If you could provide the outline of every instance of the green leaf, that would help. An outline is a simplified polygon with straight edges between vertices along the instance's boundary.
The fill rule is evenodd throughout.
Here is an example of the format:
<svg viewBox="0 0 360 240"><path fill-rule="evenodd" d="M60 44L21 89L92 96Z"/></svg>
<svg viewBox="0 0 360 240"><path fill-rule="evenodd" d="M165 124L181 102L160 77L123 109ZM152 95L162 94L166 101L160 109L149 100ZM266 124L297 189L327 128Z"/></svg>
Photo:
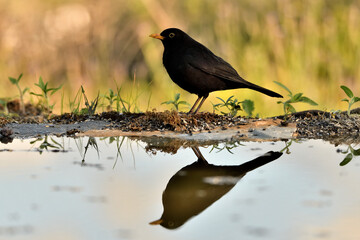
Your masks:
<svg viewBox="0 0 360 240"><path fill-rule="evenodd" d="M234 96L235 95L233 95L229 97L226 101L225 105L229 104L230 101L231 103L231 101Z"/></svg>
<svg viewBox="0 0 360 240"><path fill-rule="evenodd" d="M12 84L17 84L17 79L10 77L8 77L8 78Z"/></svg>
<svg viewBox="0 0 360 240"><path fill-rule="evenodd" d="M52 95L63 87L62 86L61 84L58 88L52 88L48 89L48 91L52 91L50 95Z"/></svg>
<svg viewBox="0 0 360 240"><path fill-rule="evenodd" d="M354 99L354 103L359 102L360 100L360 98L359 97L355 97Z"/></svg>
<svg viewBox="0 0 360 240"><path fill-rule="evenodd" d="M172 104L174 102L171 100L163 102L160 104Z"/></svg>
<svg viewBox="0 0 360 240"><path fill-rule="evenodd" d="M352 91L347 87L343 85L341 87L348 97L351 98L354 96Z"/></svg>
<svg viewBox="0 0 360 240"><path fill-rule="evenodd" d="M338 165L343 166L347 164L352 160L353 156L353 155L354 154L351 153L347 154L343 161Z"/></svg>
<svg viewBox="0 0 360 240"><path fill-rule="evenodd" d="M24 95L26 92L30 90L31 89L27 87L23 90L22 94Z"/></svg>
<svg viewBox="0 0 360 240"><path fill-rule="evenodd" d="M286 87L286 86L279 82L275 81L273 82L277 84L291 94L293 93Z"/></svg>
<svg viewBox="0 0 360 240"><path fill-rule="evenodd" d="M354 156L360 156L360 148L358 149L354 149L352 148L350 149Z"/></svg>
<svg viewBox="0 0 360 240"><path fill-rule="evenodd" d="M254 102L251 100L247 99L242 102L242 107L244 111L245 111L247 115L251 117L252 115L253 110L254 112Z"/></svg>
<svg viewBox="0 0 360 240"><path fill-rule="evenodd" d="M41 76L40 75L38 84L34 84L36 85L42 89L42 90L46 89L47 85L47 82L45 85L44 83Z"/></svg>
<svg viewBox="0 0 360 240"><path fill-rule="evenodd" d="M178 103L179 105L182 104L190 106L190 104L188 102L184 101L179 101Z"/></svg>
<svg viewBox="0 0 360 240"><path fill-rule="evenodd" d="M295 108L290 104L289 103L285 104L285 106L286 112L295 113L296 112Z"/></svg>
<svg viewBox="0 0 360 240"><path fill-rule="evenodd" d="M213 107L217 108L218 107L222 105L223 104L219 103L217 104L213 104Z"/></svg>
<svg viewBox="0 0 360 240"><path fill-rule="evenodd" d="M8 78L11 82L13 84L18 84L18 83L22 77L23 76L22 72L17 79L16 79L12 77L8 77Z"/></svg>
<svg viewBox="0 0 360 240"><path fill-rule="evenodd" d="M343 99L340 101L344 101L349 103L349 100L347 99Z"/></svg>
<svg viewBox="0 0 360 240"><path fill-rule="evenodd" d="M222 98L218 97L215 97L224 103L225 105L225 102Z"/></svg>
<svg viewBox="0 0 360 240"><path fill-rule="evenodd" d="M176 103L180 98L180 93L176 93L178 94L175 94L175 99L174 97Z"/></svg>
<svg viewBox="0 0 360 240"><path fill-rule="evenodd" d="M304 93L299 93L295 94L291 99L291 102L296 103L294 102L298 102L303 94Z"/></svg>
<svg viewBox="0 0 360 240"><path fill-rule="evenodd" d="M309 98L304 96L302 97L301 97L299 101L302 102L307 103L314 106L318 105L318 104Z"/></svg>
<svg viewBox="0 0 360 240"><path fill-rule="evenodd" d="M18 78L17 81L18 82L19 82L23 75L23 73L21 73Z"/></svg>
<svg viewBox="0 0 360 240"><path fill-rule="evenodd" d="M38 94L33 92L30 92L31 95L40 96L41 98L42 94Z"/></svg>

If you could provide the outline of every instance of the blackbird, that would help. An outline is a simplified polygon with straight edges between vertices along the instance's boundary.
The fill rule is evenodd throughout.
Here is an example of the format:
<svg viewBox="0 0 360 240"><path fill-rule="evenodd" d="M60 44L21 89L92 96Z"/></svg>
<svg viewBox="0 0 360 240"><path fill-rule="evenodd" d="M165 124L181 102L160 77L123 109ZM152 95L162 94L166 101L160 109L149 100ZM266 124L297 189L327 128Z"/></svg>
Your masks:
<svg viewBox="0 0 360 240"><path fill-rule="evenodd" d="M206 47L192 38L187 34L181 30L176 28L170 28L161 32L161 34L151 34L150 37L158 39L162 41L164 47L163 60L163 64L172 80L179 86L185 90L198 96L189 113L197 113L210 92L221 90L244 88L248 88L265 94L272 97L282 98L281 95L272 91L249 82L243 79L231 65L224 60L213 53ZM199 102L198 108L194 109Z"/></svg>

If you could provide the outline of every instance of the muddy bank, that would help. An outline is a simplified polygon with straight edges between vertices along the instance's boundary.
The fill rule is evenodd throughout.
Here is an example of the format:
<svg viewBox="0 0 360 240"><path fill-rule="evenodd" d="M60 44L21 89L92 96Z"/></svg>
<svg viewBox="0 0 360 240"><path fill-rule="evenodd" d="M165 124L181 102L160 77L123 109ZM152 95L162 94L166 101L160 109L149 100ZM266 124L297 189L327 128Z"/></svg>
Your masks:
<svg viewBox="0 0 360 240"><path fill-rule="evenodd" d="M122 114L115 112L107 112L91 116L83 116L68 114L47 118L39 116L7 119L0 117L0 123L2 127L0 131L0 139L5 142L12 138L29 138L47 135L66 136L123 136L146 137L158 136L169 138L176 138L185 140L206 141L251 140L273 140L297 138L303 138L322 139L340 143L359 142L360 136L360 120L359 109L355 109L350 117L344 113L330 113L316 110L296 113L285 118L281 116L264 119L252 119L241 117L232 117L208 113L202 113L195 115L189 115L173 111L126 114Z"/></svg>

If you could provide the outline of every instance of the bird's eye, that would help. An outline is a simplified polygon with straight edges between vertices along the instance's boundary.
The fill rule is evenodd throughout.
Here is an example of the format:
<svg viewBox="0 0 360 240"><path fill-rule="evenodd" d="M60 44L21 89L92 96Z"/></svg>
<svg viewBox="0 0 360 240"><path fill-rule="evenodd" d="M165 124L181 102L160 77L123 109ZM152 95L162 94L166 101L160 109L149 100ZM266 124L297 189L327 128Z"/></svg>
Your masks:
<svg viewBox="0 0 360 240"><path fill-rule="evenodd" d="M172 38L176 35L174 33L170 33L169 36L171 38Z"/></svg>

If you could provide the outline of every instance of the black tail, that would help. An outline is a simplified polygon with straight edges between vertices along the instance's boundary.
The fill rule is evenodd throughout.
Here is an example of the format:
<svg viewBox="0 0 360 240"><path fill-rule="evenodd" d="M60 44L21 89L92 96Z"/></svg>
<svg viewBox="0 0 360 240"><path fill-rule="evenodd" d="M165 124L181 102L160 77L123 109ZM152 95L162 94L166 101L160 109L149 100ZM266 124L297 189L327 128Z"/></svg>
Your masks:
<svg viewBox="0 0 360 240"><path fill-rule="evenodd" d="M282 154L283 153L279 152L270 151L257 158L247 162L237 167L240 169L247 172L251 171L266 164L279 158Z"/></svg>
<svg viewBox="0 0 360 240"><path fill-rule="evenodd" d="M265 94L272 97L283 98L283 96L275 92L259 86L252 83L248 82L247 87L248 88Z"/></svg>

